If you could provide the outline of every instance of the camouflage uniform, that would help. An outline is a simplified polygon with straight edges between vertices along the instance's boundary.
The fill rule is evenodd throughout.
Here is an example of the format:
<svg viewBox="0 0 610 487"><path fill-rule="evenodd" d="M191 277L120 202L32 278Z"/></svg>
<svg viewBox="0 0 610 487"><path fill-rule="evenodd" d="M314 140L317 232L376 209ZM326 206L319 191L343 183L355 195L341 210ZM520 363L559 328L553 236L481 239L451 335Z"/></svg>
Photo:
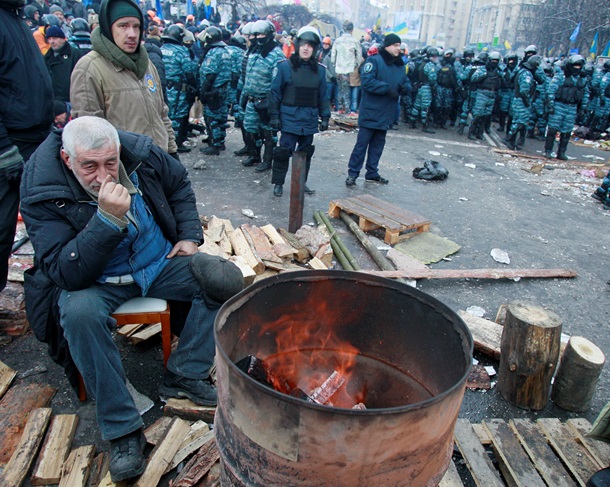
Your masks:
<svg viewBox="0 0 610 487"><path fill-rule="evenodd" d="M460 116L458 133L461 135L463 133L463 129L467 124L468 120L468 116L472 111L476 97L476 92L477 88L476 84L472 83L471 79L475 72L476 72L477 66L473 65L467 65L462 72L461 79L462 84L465 88L466 92L466 96L462 106L462 108Z"/></svg>
<svg viewBox="0 0 610 487"><path fill-rule="evenodd" d="M188 49L183 45L171 42L165 42L161 48L166 72L168 105L169 110L168 114L173 126L177 130L181 122L189 113L191 102L187 93L193 89L197 73L197 64L191 59Z"/></svg>
<svg viewBox="0 0 610 487"><path fill-rule="evenodd" d="M594 81L593 89L598 93L596 106L594 112L594 117L590 127L592 131L602 132L608 127L608 118L610 114L610 71L605 72L601 71L601 76L597 77Z"/></svg>
<svg viewBox="0 0 610 487"><path fill-rule="evenodd" d="M436 94L437 84L437 67L436 63L430 60L423 60L418 70L420 86L411 112L411 121L413 127L419 116L425 131L427 127L428 112L432 103L433 98L433 94Z"/></svg>
<svg viewBox="0 0 610 487"><path fill-rule="evenodd" d="M227 46L231 53L232 57L231 63L232 73L232 77L228 92L227 103L229 107L235 109L235 105L238 105L237 90L238 92L238 81L240 78L242 70L242 63L246 52L238 46L229 45Z"/></svg>
<svg viewBox="0 0 610 487"><path fill-rule="evenodd" d="M472 110L473 120L469 132L468 138L471 139L477 138L482 139L482 132L491 121L491 117L492 113L501 83L501 78L497 67L491 67L488 62L488 65L478 66L471 78L471 83L477 86L476 93Z"/></svg>
<svg viewBox="0 0 610 487"><path fill-rule="evenodd" d="M458 79L454 60L449 60L443 59L437 73L438 95L437 101L438 121L440 128L446 128L446 123L450 115L451 109L454 103L455 92L461 87L461 83Z"/></svg>
<svg viewBox="0 0 610 487"><path fill-rule="evenodd" d="M228 108L227 102L234 68L232 62L234 56L224 42L221 41L211 45L204 58L200 68L200 87L201 97L205 104L204 114L209 133L212 139L212 146L219 148L224 147L227 126Z"/></svg>
<svg viewBox="0 0 610 487"><path fill-rule="evenodd" d="M516 61L511 65L507 64L502 74L502 86L499 92L500 101L499 104L499 112L500 124L498 127L498 131L503 131L505 127L506 118L509 113L514 93L514 83L515 77L518 71Z"/></svg>
<svg viewBox="0 0 610 487"><path fill-rule="evenodd" d="M532 101L535 95L536 86L536 82L533 75L529 69L522 67L517 70L514 82L514 95L511 104L510 113L512 120L511 126L508 130L508 135L514 134L523 127L528 125L531 119Z"/></svg>
<svg viewBox="0 0 610 487"><path fill-rule="evenodd" d="M542 83L537 82L534 98L532 105L530 121L528 125L528 133L530 137L534 137L535 130L538 128L538 137L543 137L539 140L544 140L544 136L547 122L547 115L546 111L547 101L547 91L550 78L545 75L547 74L541 74L542 78L539 77L538 81L542 81ZM540 76L538 72L536 76Z"/></svg>

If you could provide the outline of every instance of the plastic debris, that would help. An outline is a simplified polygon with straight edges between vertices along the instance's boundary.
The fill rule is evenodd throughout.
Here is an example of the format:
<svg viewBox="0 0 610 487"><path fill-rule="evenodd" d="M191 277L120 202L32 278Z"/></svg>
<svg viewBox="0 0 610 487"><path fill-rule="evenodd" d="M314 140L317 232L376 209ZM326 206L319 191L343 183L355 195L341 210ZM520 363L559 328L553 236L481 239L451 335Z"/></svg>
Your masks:
<svg viewBox="0 0 610 487"><path fill-rule="evenodd" d="M476 306L471 306L466 309L466 313L467 312L473 315L481 318L485 315L485 311L482 307Z"/></svg>
<svg viewBox="0 0 610 487"><path fill-rule="evenodd" d="M242 209L242 214L250 218L255 218L254 212L250 209Z"/></svg>
<svg viewBox="0 0 610 487"><path fill-rule="evenodd" d="M495 261L500 262L498 263L510 264L510 259L507 253L507 252L497 248L495 248L491 250L491 255Z"/></svg>
<svg viewBox="0 0 610 487"><path fill-rule="evenodd" d="M472 163L465 163L464 165L467 167L474 169L476 168L476 165Z"/></svg>

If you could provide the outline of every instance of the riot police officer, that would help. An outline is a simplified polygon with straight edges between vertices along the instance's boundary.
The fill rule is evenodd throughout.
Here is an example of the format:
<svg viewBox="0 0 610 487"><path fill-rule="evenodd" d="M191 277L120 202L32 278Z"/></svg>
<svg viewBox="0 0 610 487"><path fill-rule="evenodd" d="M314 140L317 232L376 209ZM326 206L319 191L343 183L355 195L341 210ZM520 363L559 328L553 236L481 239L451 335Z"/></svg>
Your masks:
<svg viewBox="0 0 610 487"><path fill-rule="evenodd" d="M438 49L432 47L427 50L425 59L423 59L418 69L418 80L420 84L414 105L411 114L411 127L414 128L419 116L422 124L422 131L428 133L435 133L429 126L428 115L433 100L436 96L437 90L437 63L439 56Z"/></svg>

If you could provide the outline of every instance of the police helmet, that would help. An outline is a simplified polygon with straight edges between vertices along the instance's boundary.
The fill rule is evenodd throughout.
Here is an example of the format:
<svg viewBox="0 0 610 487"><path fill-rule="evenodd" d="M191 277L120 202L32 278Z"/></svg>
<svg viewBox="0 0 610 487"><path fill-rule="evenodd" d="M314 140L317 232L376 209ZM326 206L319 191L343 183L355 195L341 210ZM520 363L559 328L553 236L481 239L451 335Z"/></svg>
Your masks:
<svg viewBox="0 0 610 487"><path fill-rule="evenodd" d="M409 55L411 59L417 59L420 55L421 54L419 49L417 48L416 48L411 51L410 50L410 55Z"/></svg>
<svg viewBox="0 0 610 487"><path fill-rule="evenodd" d="M580 65L581 67L584 66L585 62L585 58L579 54L575 54L570 57L568 62L571 66Z"/></svg>
<svg viewBox="0 0 610 487"><path fill-rule="evenodd" d="M532 55L527 61L523 63L523 67L524 66L532 71L535 71L541 64L543 60L541 56L537 55Z"/></svg>
<svg viewBox="0 0 610 487"><path fill-rule="evenodd" d="M317 30L310 26L304 26L297 32L296 36L296 40L298 41L295 45L296 48L300 47L300 44L304 42L311 44L314 48L314 51L320 45L321 41L320 36Z"/></svg>
<svg viewBox="0 0 610 487"><path fill-rule="evenodd" d="M510 54L505 57L505 64L514 63L516 64L518 60L518 56L515 54Z"/></svg>
<svg viewBox="0 0 610 487"><path fill-rule="evenodd" d="M447 49L443 54L444 57L452 57L454 54L454 50L452 49Z"/></svg>
<svg viewBox="0 0 610 487"><path fill-rule="evenodd" d="M273 34L275 30L272 23L265 20L258 20L253 23L250 34L256 36L260 34L264 34L268 36Z"/></svg>
<svg viewBox="0 0 610 487"><path fill-rule="evenodd" d="M85 19L81 18L77 18L73 19L70 25L74 33L75 32L89 32L90 30L88 22Z"/></svg>
<svg viewBox="0 0 610 487"><path fill-rule="evenodd" d="M253 22L247 22L241 29L241 34L244 36L249 36L253 33L251 32L252 30Z"/></svg>
<svg viewBox="0 0 610 487"><path fill-rule="evenodd" d="M290 30L289 35L294 38L298 35L298 31L294 28Z"/></svg>
<svg viewBox="0 0 610 487"><path fill-rule="evenodd" d="M610 58L603 63L602 68L605 71L610 71Z"/></svg>
<svg viewBox="0 0 610 487"><path fill-rule="evenodd" d="M401 51L408 51L408 45L405 43L401 43L400 48Z"/></svg>
<svg viewBox="0 0 610 487"><path fill-rule="evenodd" d="M212 45L221 41L222 41L222 32L219 28L214 26L209 26L205 31L204 39L204 43L208 45Z"/></svg>
<svg viewBox="0 0 610 487"><path fill-rule="evenodd" d="M527 46L524 51L525 54L531 53L532 54L536 54L538 50L536 46L532 44L532 45Z"/></svg>
<svg viewBox="0 0 610 487"><path fill-rule="evenodd" d="M182 45L185 36L184 31L182 27L174 24L165 29L161 38L162 39L172 42L176 42Z"/></svg>
<svg viewBox="0 0 610 487"><path fill-rule="evenodd" d="M61 27L61 23L57 16L56 16L52 14L46 14L42 16L41 23L44 26L53 26Z"/></svg>
<svg viewBox="0 0 610 487"><path fill-rule="evenodd" d="M221 28L222 35L222 39L224 42L228 42L231 39L232 35L230 31L226 28Z"/></svg>
<svg viewBox="0 0 610 487"><path fill-rule="evenodd" d="M237 46L243 49L246 49L247 45L247 41L245 37L240 35L234 35L232 38L232 44Z"/></svg>
<svg viewBox="0 0 610 487"><path fill-rule="evenodd" d="M183 44L189 46L195 43L195 38L194 33L187 29L184 30L184 35Z"/></svg>
<svg viewBox="0 0 610 487"><path fill-rule="evenodd" d="M474 50L470 49L465 49L463 55L464 58L474 58L475 55Z"/></svg>
<svg viewBox="0 0 610 487"><path fill-rule="evenodd" d="M499 62L502 58L501 54L497 51L494 51L489 54L489 61L497 61L499 64Z"/></svg>
<svg viewBox="0 0 610 487"><path fill-rule="evenodd" d="M484 64L489 60L489 54L486 52L481 52L475 57L474 61L479 63Z"/></svg>
<svg viewBox="0 0 610 487"><path fill-rule="evenodd" d="M428 58L434 57L438 57L439 56L439 52L437 48L431 47L427 49L426 54Z"/></svg>

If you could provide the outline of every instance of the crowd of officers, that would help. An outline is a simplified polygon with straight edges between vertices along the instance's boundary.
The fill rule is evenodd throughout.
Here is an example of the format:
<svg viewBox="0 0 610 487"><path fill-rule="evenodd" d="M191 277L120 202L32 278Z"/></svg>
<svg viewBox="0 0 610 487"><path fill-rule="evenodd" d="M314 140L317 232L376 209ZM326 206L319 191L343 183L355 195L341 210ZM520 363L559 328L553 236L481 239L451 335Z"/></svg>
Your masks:
<svg viewBox="0 0 610 487"><path fill-rule="evenodd" d="M543 58L537 54L537 46L529 45L521 60L514 53L503 57L497 52L475 54L474 50L465 50L462 55L449 48L443 52L433 47L421 50L415 49L409 55L408 74L412 87L412 97L402 100L403 121L415 129L419 121L424 132L433 132L432 127L446 129L448 125L457 125L459 134L463 134L468 125L467 137L472 140L483 138L483 132L490 133L492 120L498 121L497 131L506 131L504 142L509 148L519 150L527 137L545 141L545 155L552 158L555 140L560 138L556 157L565 161L569 138L575 125L587 127L589 137L596 138L609 126L610 104L610 60L595 66L579 55L559 59Z"/></svg>

